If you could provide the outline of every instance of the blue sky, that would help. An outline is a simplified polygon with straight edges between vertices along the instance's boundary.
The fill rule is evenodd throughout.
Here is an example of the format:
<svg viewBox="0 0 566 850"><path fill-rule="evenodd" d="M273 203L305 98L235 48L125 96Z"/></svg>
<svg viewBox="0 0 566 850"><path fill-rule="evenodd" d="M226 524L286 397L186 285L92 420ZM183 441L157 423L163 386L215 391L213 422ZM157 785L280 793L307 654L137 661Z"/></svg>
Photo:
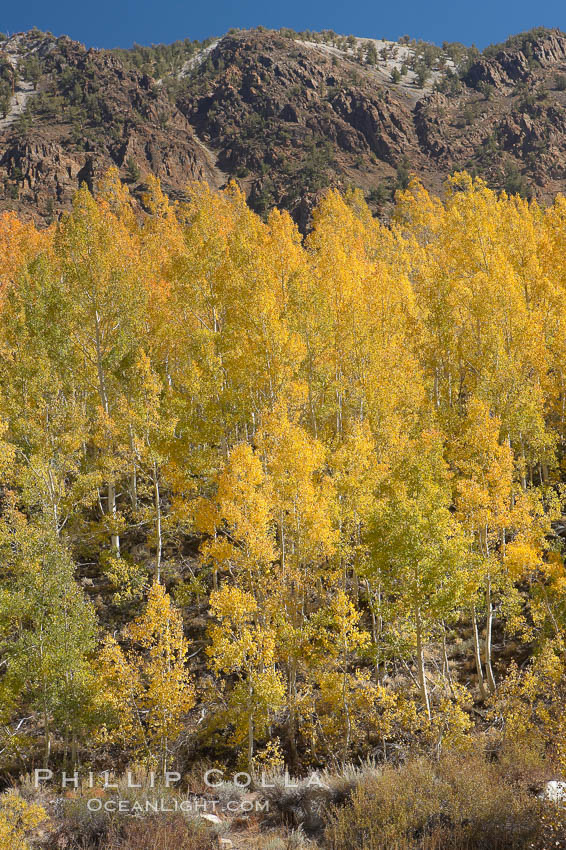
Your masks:
<svg viewBox="0 0 566 850"><path fill-rule="evenodd" d="M100 0L86 3L82 0L25 0L15 2L0 2L0 31L11 33L36 26L59 35L65 33L89 46L106 47L169 42L181 38L202 39L208 36L221 34L231 27L246 28L260 24L270 28L286 26L296 29L332 29L339 33L370 37L395 39L404 34L440 43L445 40L481 46L504 39L510 34L541 25L566 29L566 2L558 0L469 0L465 4L460 0L423 0L347 2L343 0L286 0L280 3L258 0L200 0L196 3L177 0Z"/></svg>

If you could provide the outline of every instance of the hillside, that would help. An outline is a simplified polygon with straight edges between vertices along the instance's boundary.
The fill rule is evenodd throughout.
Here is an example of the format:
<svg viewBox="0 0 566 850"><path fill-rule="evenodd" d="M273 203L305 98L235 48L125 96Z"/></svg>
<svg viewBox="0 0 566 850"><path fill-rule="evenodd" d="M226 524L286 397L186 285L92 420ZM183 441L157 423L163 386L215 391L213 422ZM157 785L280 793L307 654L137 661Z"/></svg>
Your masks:
<svg viewBox="0 0 566 850"><path fill-rule="evenodd" d="M323 32L231 31L220 39L99 52L37 30L0 40L0 209L0 264L0 850L562 850L566 850L566 226L565 167L566 35L539 29L483 51L454 44L370 41Z"/></svg>
<svg viewBox="0 0 566 850"><path fill-rule="evenodd" d="M398 43L323 34L263 31L234 31L210 43L178 42L171 46L110 51L89 50L70 40L32 31L0 41L0 148L0 207L49 220L67 205L82 180L90 186L112 164L141 198L147 172L156 174L171 197L182 198L188 179L205 179L216 189L233 177L241 183L253 208L260 213L275 205L288 208L303 227L320 190L328 186L362 187L374 212L387 211L395 189L406 184L408 172L417 171L426 187L440 194L445 177L462 167L485 178L490 186L549 201L564 185L566 165L566 36L556 30L535 30L483 52L451 43L439 48L405 38Z"/></svg>
<svg viewBox="0 0 566 850"><path fill-rule="evenodd" d="M39 228L12 215L0 216L0 792L0 847L18 850L231 850L544 850L566 846L566 811L544 797L545 786L566 778L566 569L564 563L566 420L565 197L543 210L460 173L451 178L444 204L415 183L397 195L392 227L372 216L359 192L327 192L312 213L313 226L304 241L287 213L272 211L264 222L235 186L215 193L203 182L193 184L186 203L171 204L151 177L144 217L116 177L105 179L95 197L84 186L57 227ZM44 832L6 846L15 824ZM33 787L29 777L40 764L53 780ZM59 770L79 780L57 787ZM167 809L146 808L157 797L169 800Z"/></svg>

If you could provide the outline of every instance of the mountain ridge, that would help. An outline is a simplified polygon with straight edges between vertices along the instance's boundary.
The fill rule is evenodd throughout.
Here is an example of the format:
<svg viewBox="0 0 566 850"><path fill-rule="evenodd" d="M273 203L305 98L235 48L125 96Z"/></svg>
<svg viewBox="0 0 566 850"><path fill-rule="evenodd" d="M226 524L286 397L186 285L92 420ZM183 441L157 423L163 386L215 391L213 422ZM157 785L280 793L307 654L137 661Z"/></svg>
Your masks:
<svg viewBox="0 0 566 850"><path fill-rule="evenodd" d="M103 172L114 165L142 202L145 173L156 173L171 197L182 197L188 180L207 180L215 190L231 179L238 180L254 209L262 214L273 206L288 208L304 230L315 200L327 186L361 188L376 214L386 215L396 189L406 184L409 172L415 172L429 189L441 195L444 181L454 170L466 169L484 178L492 186L547 202L566 185L566 36L558 30L533 30L482 51L449 43L440 47L404 38L398 42L339 36L330 32L301 34L260 29L231 31L218 39L145 48L98 50L33 30L0 41L0 179L0 208L48 222L69 206L72 195L82 181L93 187Z"/></svg>

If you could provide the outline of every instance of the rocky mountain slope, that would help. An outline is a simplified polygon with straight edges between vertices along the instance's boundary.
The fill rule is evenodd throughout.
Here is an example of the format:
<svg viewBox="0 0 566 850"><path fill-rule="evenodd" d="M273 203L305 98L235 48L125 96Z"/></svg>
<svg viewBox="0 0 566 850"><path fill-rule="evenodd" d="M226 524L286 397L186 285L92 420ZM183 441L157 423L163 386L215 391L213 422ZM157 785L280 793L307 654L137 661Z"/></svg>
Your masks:
<svg viewBox="0 0 566 850"><path fill-rule="evenodd" d="M322 34L263 31L235 31L204 45L183 41L169 47L111 51L88 50L67 38L31 31L0 41L0 206L49 221L67 206L80 181L91 185L112 164L142 198L145 173L156 173L171 196L180 197L189 179L205 179L216 189L235 177L243 186L253 207L261 213L275 204L289 208L303 227L317 193L329 185L362 187L376 212L385 212L396 188L405 184L409 173L414 170L431 190L441 192L445 176L462 167L485 177L491 185L546 201L566 186L566 36L555 30L535 30L480 53L455 44L436 47L404 38L398 43Z"/></svg>

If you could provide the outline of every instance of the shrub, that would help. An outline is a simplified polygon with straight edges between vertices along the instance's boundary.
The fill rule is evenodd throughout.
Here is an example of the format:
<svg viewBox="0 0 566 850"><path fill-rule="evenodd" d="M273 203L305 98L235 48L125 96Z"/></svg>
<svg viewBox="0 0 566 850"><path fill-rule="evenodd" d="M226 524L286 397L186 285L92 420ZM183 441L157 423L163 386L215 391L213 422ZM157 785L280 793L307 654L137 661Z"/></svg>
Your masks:
<svg viewBox="0 0 566 850"><path fill-rule="evenodd" d="M364 783L367 778L373 778L379 769L369 761L360 767L347 765L338 773L323 772L303 779L289 781L288 775L269 775L266 787L262 789L262 795L269 803L270 818L277 823L282 823L296 831L312 834L319 833L325 828L326 814L332 807L342 805L348 800L357 786Z"/></svg>
<svg viewBox="0 0 566 850"><path fill-rule="evenodd" d="M75 798L63 800L56 829L57 847L80 848L84 850L206 850L218 846L218 829L203 821L196 812L178 813L159 813L151 812L134 817L103 809L90 811L86 802L93 792L83 789L81 795ZM134 780L139 787L131 788L126 778L118 779L115 797L132 805L147 799L162 799L170 812L172 812L173 802L178 795L174 788L159 787L154 790L150 775L141 768L133 770Z"/></svg>
<svg viewBox="0 0 566 850"><path fill-rule="evenodd" d="M3 850L27 850L31 847L27 840L31 831L47 818L45 810L39 805L27 802L17 792L9 792L0 796L0 845Z"/></svg>
<svg viewBox="0 0 566 850"><path fill-rule="evenodd" d="M448 754L436 762L423 758L414 760L397 769L386 765L381 774L369 775L353 792L350 803L342 808L334 807L325 833L328 846L334 850L462 850L523 850L548 846L544 843L566 827L566 812L539 799L529 788L528 776L523 776L521 782L507 774L504 764L489 761L482 753L468 753L464 756Z"/></svg>
<svg viewBox="0 0 566 850"><path fill-rule="evenodd" d="M532 192L528 182L525 177L521 173L517 166L513 164L507 164L505 169L504 182L504 188L508 195L518 195L523 198L528 199L532 198Z"/></svg>
<svg viewBox="0 0 566 850"><path fill-rule="evenodd" d="M419 88L423 88L429 78L430 74L429 69L425 65L421 64L415 69L416 77L416 83Z"/></svg>
<svg viewBox="0 0 566 850"><path fill-rule="evenodd" d="M404 190L408 188L410 180L409 164L407 159L403 158L401 162L397 166L395 188L400 190Z"/></svg>
<svg viewBox="0 0 566 850"><path fill-rule="evenodd" d="M387 201L391 198L391 194L389 190L383 184L379 184L378 186L372 189L369 193L367 197L368 203L375 204L379 208Z"/></svg>
<svg viewBox="0 0 566 850"><path fill-rule="evenodd" d="M128 180L132 182L138 182L141 176L141 172L139 167L136 162L132 157L129 157L126 163L126 168Z"/></svg>
<svg viewBox="0 0 566 850"><path fill-rule="evenodd" d="M158 850L210 850L219 846L216 834L207 824L198 827L187 824L181 815L174 816L158 816L147 819L128 819L117 828L110 833L106 842L102 844L100 850Z"/></svg>
<svg viewBox="0 0 566 850"><path fill-rule="evenodd" d="M9 93L4 92L0 90L0 118L3 118L7 116L10 110L11 104L11 98Z"/></svg>
<svg viewBox="0 0 566 850"><path fill-rule="evenodd" d="M478 90L482 93L486 101L492 98L495 91L495 87L489 83L485 81L481 81L478 86Z"/></svg>

